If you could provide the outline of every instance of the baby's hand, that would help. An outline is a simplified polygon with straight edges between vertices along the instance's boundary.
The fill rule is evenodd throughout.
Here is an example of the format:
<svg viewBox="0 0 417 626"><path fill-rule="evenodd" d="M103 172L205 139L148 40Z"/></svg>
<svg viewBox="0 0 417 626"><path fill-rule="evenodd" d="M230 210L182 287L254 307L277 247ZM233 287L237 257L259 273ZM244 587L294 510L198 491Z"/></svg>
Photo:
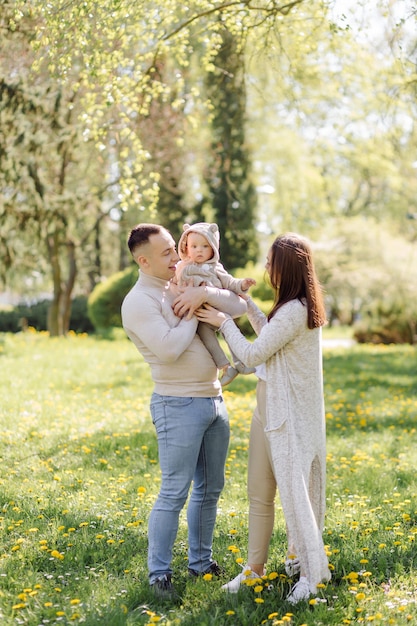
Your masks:
<svg viewBox="0 0 417 626"><path fill-rule="evenodd" d="M256 280L255 280L251 278L246 278L242 280L241 287L243 291L247 291L250 287L256 285Z"/></svg>

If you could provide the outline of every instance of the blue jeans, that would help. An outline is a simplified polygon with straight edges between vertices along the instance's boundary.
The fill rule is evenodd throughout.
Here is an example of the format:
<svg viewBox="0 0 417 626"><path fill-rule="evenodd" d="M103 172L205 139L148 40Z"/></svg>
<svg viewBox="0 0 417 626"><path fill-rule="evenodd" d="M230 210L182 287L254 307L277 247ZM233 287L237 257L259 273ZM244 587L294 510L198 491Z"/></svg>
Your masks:
<svg viewBox="0 0 417 626"><path fill-rule="evenodd" d="M186 501L192 480L193 484L187 510L188 534L188 567L202 573L212 564L212 543L218 500L224 484L224 469L230 434L227 412L222 396L210 398L162 396L153 392L151 400L151 416L157 432L159 459L162 475L160 492L151 512L148 527L148 560L149 578L151 585L160 575L171 574L172 549L178 530L179 515Z"/></svg>

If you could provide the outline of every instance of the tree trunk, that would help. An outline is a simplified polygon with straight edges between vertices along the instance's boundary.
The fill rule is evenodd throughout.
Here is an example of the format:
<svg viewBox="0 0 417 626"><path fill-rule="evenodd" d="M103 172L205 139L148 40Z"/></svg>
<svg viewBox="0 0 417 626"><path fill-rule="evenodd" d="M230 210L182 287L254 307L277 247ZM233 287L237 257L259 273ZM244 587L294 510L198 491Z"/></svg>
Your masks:
<svg viewBox="0 0 417 626"><path fill-rule="evenodd" d="M62 290L60 312L60 317L62 333L64 335L68 334L70 323L72 301L71 297L77 274L77 268L75 250L75 244L70 240L67 244L68 258L68 277L64 289Z"/></svg>
<svg viewBox="0 0 417 626"><path fill-rule="evenodd" d="M53 285L53 298L49 307L47 325L50 336L58 336L62 334L62 328L60 322L60 307L62 294L61 277L61 269L59 260L58 241L58 237L57 233L53 233L52 235L48 236L46 242L47 242L48 254L51 266Z"/></svg>

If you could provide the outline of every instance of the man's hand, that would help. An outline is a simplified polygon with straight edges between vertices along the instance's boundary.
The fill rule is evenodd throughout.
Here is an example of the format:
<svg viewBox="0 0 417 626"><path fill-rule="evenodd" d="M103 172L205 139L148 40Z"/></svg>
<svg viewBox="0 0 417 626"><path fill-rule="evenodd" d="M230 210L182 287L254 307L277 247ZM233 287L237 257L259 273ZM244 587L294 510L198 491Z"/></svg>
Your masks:
<svg viewBox="0 0 417 626"><path fill-rule="evenodd" d="M222 312L207 304L200 308L194 313L199 321L206 322L218 328L225 320L231 317Z"/></svg>
<svg viewBox="0 0 417 626"><path fill-rule="evenodd" d="M173 309L175 314L179 317L186 317L187 321L191 319L197 309L198 309L205 303L207 295L205 286L194 287L190 285L179 289L180 293L175 299L173 303Z"/></svg>

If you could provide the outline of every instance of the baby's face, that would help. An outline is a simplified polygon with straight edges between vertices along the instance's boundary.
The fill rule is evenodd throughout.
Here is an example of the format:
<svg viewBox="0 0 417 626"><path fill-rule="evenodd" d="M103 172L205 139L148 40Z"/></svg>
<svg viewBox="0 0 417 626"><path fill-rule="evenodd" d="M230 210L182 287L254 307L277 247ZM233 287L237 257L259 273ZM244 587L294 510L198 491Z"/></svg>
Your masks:
<svg viewBox="0 0 417 626"><path fill-rule="evenodd" d="M198 233L192 232L187 236L187 253L188 257L191 261L196 263L201 264L209 260L213 257L214 253L212 248L207 239L202 235Z"/></svg>

